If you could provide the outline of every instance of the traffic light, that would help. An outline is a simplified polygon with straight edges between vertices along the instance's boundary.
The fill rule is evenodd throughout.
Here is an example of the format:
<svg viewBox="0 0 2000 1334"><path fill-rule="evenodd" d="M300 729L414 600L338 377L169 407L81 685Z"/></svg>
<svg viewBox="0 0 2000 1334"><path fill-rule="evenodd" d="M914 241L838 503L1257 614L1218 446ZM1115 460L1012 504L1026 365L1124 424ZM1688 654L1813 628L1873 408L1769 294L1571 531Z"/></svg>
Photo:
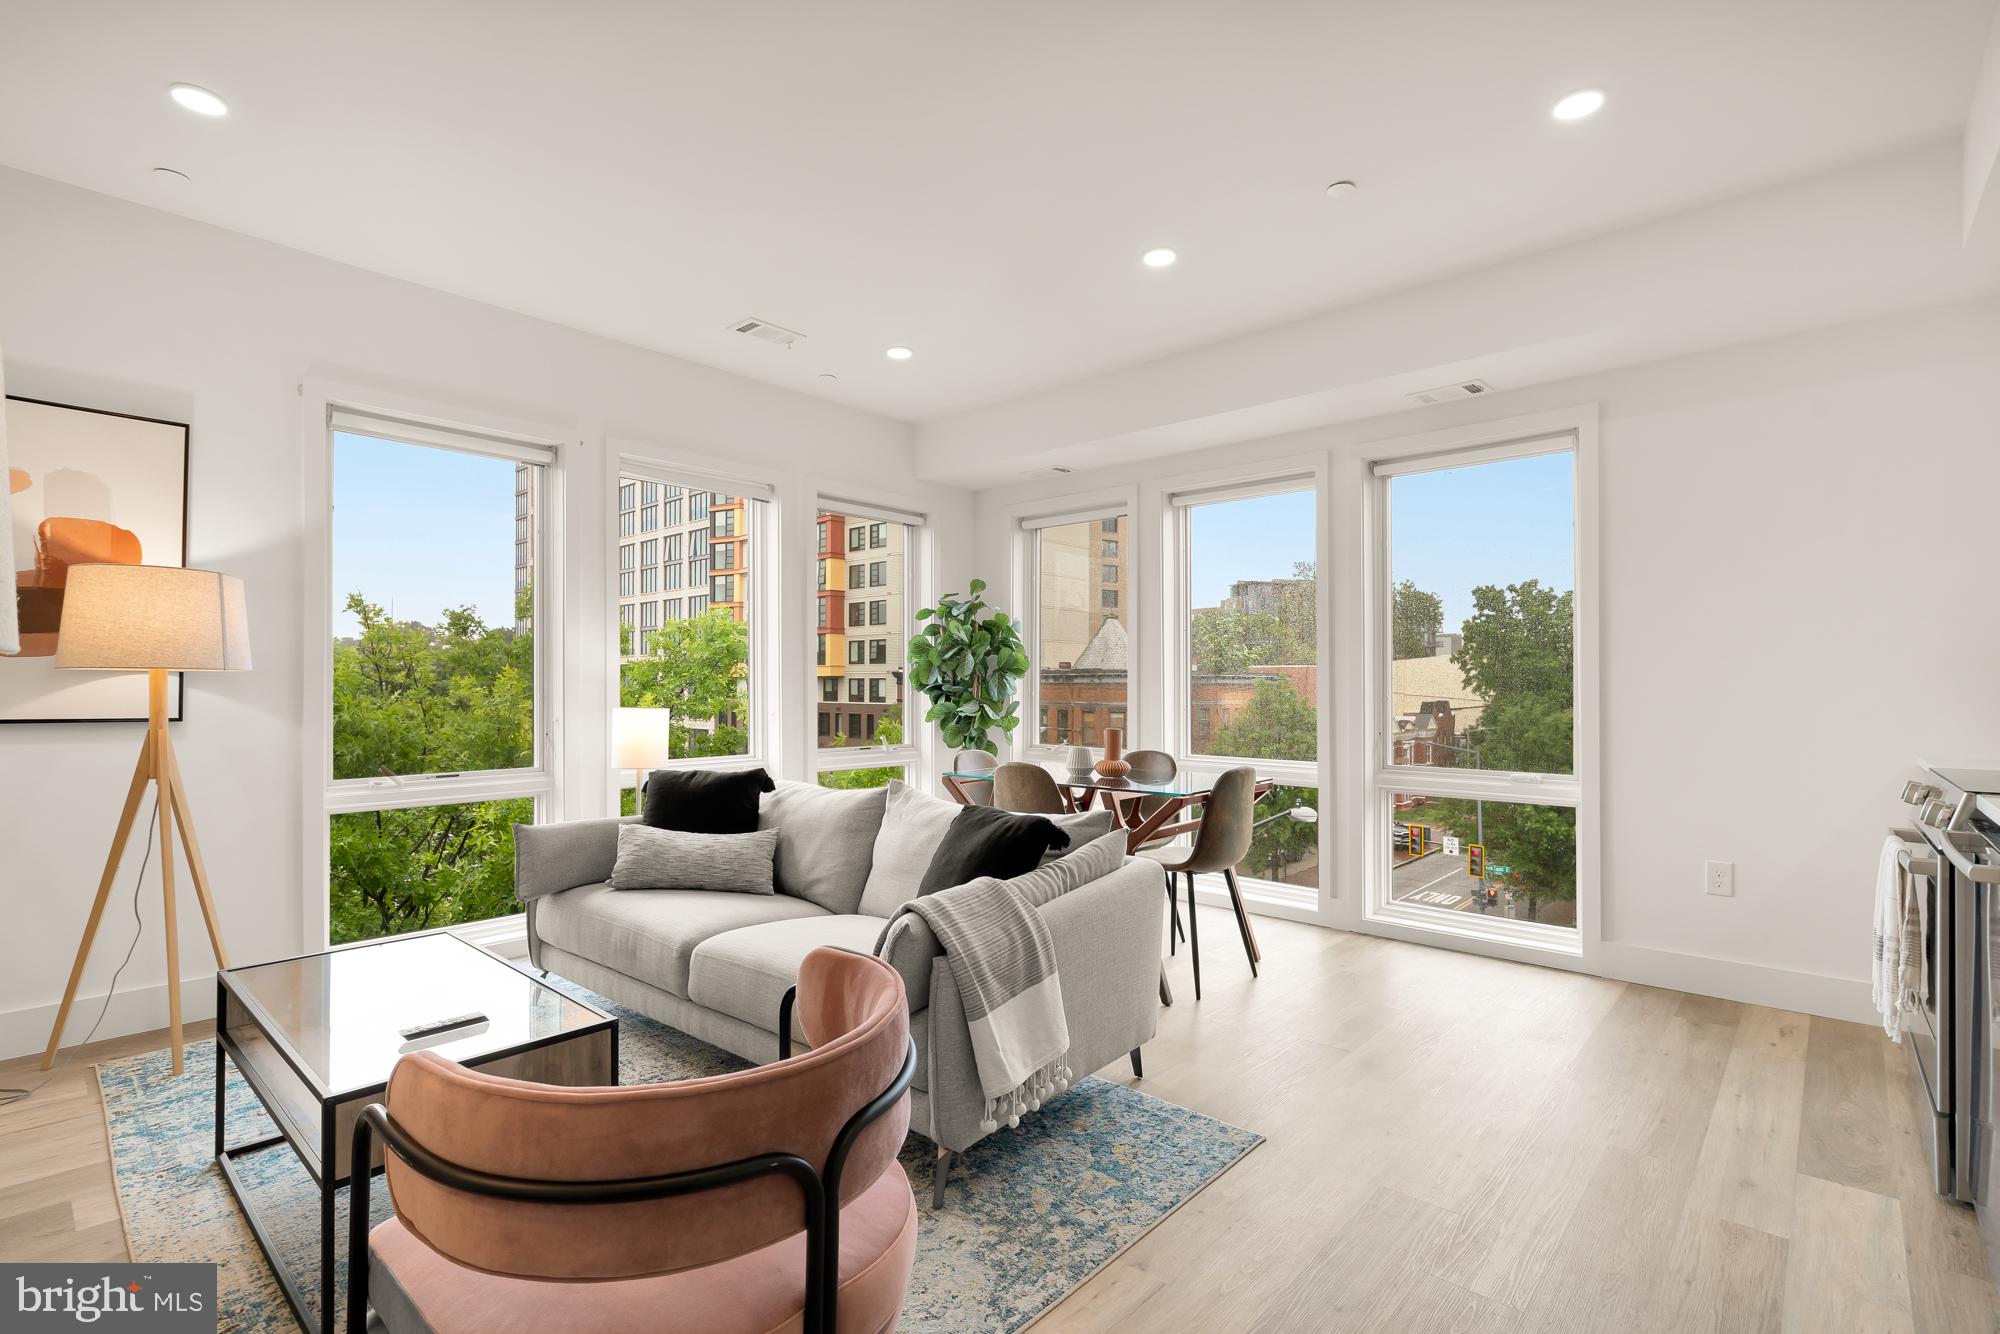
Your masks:
<svg viewBox="0 0 2000 1334"><path fill-rule="evenodd" d="M1411 822L1408 826L1407 845L1409 853L1413 856L1422 855L1426 849L1428 838L1428 826Z"/></svg>
<svg viewBox="0 0 2000 1334"><path fill-rule="evenodd" d="M1467 873L1470 878L1482 881L1485 877L1485 849L1483 845L1475 843L1467 847L1468 858Z"/></svg>

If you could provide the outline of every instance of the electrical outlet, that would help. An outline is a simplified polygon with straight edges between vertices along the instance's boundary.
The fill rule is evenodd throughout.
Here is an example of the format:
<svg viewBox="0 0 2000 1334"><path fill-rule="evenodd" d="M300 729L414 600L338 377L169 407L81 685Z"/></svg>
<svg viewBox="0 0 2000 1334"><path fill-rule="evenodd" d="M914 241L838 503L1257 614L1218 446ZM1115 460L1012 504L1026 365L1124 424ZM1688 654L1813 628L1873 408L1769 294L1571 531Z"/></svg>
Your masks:
<svg viewBox="0 0 2000 1334"><path fill-rule="evenodd" d="M1734 897L1734 868L1733 863L1721 861L1706 861L1704 865L1705 877L1705 892L1710 895L1730 897Z"/></svg>

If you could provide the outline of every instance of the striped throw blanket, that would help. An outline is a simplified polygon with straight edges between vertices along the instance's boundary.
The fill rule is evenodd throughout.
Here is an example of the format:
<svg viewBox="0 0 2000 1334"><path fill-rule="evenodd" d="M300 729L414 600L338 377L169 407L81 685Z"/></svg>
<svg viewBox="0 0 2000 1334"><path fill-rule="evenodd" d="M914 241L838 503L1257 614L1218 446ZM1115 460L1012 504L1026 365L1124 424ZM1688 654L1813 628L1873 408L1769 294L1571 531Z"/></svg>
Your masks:
<svg viewBox="0 0 2000 1334"><path fill-rule="evenodd" d="M1069 1041L1052 937L1036 909L1012 882L984 877L906 903L900 911L916 914L928 924L942 946L965 1006L979 1079L987 1102L982 1129L991 1131L1002 1121L1017 1128L1023 1114L1038 1110L1043 1101L1068 1088L1073 1075L1067 1064Z"/></svg>

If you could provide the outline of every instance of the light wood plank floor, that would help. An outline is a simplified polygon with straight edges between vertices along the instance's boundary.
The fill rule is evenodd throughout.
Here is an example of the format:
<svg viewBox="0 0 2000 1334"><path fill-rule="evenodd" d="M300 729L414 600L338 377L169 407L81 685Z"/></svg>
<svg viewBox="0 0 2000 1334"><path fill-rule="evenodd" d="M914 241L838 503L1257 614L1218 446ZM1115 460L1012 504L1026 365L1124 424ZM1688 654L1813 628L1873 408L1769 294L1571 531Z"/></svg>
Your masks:
<svg viewBox="0 0 2000 1334"><path fill-rule="evenodd" d="M1928 1186L1898 1047L1860 1026L1263 919L1264 977L1251 981L1228 913L1202 909L1205 999L1195 1004L1185 951L1172 964L1178 1000L1145 1053L1146 1091L1262 1132L1268 1141L1043 1319L1037 1334L1091 1330L1670 1331L2000 1331L2000 1307L1970 1211L1940 1201ZM95 1044L30 1101L0 1110L0 1259L123 1259L92 1061L161 1045L161 1033ZM31 1059L0 1064L0 1086L39 1080ZM1122 1062L1103 1075L1133 1082Z"/></svg>

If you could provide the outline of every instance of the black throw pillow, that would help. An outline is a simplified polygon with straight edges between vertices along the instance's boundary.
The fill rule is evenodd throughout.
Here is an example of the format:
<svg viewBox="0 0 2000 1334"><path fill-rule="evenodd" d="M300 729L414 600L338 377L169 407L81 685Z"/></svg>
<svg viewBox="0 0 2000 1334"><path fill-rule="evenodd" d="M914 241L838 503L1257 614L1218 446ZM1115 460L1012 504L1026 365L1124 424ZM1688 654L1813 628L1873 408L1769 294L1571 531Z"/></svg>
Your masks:
<svg viewBox="0 0 2000 1334"><path fill-rule="evenodd" d="M706 834L738 834L754 832L758 826L760 794L774 790L775 785L763 768L743 770L653 770L646 786L642 822L659 829Z"/></svg>
<svg viewBox="0 0 2000 1334"><path fill-rule="evenodd" d="M927 895L986 876L1008 880L1036 869L1046 852L1068 847L1070 836L1044 816L1009 812L988 806L966 806L955 815L921 882L918 895Z"/></svg>

